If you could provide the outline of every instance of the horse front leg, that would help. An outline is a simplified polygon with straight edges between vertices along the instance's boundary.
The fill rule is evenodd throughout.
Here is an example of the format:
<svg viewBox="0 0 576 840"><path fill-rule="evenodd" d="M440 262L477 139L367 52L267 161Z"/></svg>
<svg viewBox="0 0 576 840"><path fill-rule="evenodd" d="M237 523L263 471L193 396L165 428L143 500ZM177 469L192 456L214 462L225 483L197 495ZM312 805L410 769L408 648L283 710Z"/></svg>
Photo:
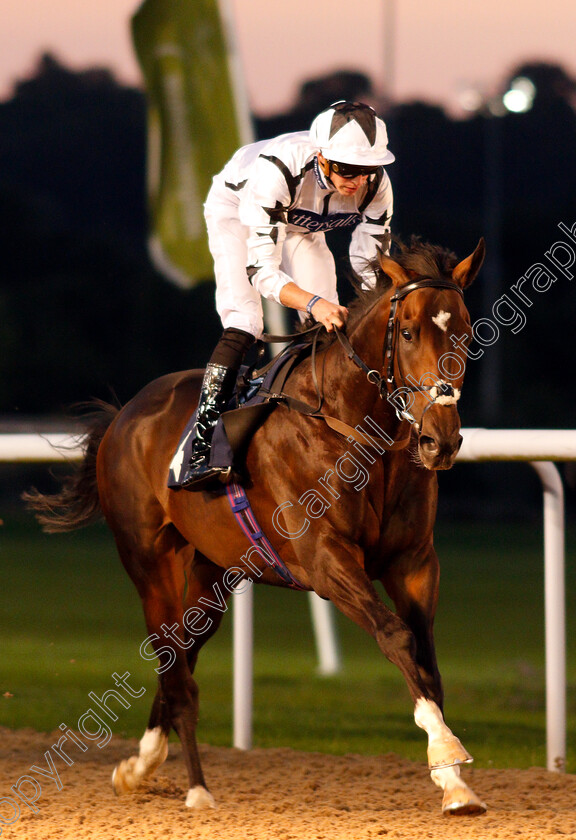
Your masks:
<svg viewBox="0 0 576 840"><path fill-rule="evenodd" d="M381 580L396 607L397 614L412 631L416 645L416 661L423 681L430 691L432 699L419 698L415 705L415 722L428 733L428 757L432 781L444 791L442 809L445 814L464 815L483 813L487 808L461 778L459 764L472 760L462 746L460 742L447 727L442 716L443 700L443 688L436 657L433 628L438 597L439 575L439 562L434 550L431 546L423 557L406 556L387 569Z"/></svg>
<svg viewBox="0 0 576 840"><path fill-rule="evenodd" d="M385 570L380 579L384 588L394 603L397 615L412 631L416 646L415 657L421 678L427 686L431 696L439 707L443 709L444 693L436 655L433 630L439 591L439 563L435 550L431 547L424 552L424 556L409 554L397 559Z"/></svg>
<svg viewBox="0 0 576 840"><path fill-rule="evenodd" d="M460 775L460 766L455 766L431 771L432 781L443 790L442 812L447 815L458 816L478 815L486 812L487 807L463 780Z"/></svg>
<svg viewBox="0 0 576 840"><path fill-rule="evenodd" d="M443 716L443 688L436 657L433 633L433 625L438 597L439 579L439 564L435 550L431 546L422 557L411 553L397 559L382 576L381 581L396 607L396 615L411 632L413 643L413 656L422 683L426 688L427 694L415 697L415 723L428 734L428 762L431 770L472 761L471 757L446 725Z"/></svg>
<svg viewBox="0 0 576 840"><path fill-rule="evenodd" d="M402 673L414 703L416 724L428 734L428 759L431 770L435 773L434 781L446 791L458 788L459 771L457 765L470 762L472 758L446 724L441 711L442 695L439 674L429 674L418 660L418 643L412 628L399 616L393 613L381 600L362 567L362 551L354 546L343 547L341 542L331 542L332 554L326 553L311 573L315 591L323 597L329 598L339 610L372 635L388 660L397 666ZM445 813L467 813L461 806L449 805L446 797ZM474 811L470 805L469 813L480 813L485 807L477 800L479 807ZM462 783L459 790L466 786Z"/></svg>

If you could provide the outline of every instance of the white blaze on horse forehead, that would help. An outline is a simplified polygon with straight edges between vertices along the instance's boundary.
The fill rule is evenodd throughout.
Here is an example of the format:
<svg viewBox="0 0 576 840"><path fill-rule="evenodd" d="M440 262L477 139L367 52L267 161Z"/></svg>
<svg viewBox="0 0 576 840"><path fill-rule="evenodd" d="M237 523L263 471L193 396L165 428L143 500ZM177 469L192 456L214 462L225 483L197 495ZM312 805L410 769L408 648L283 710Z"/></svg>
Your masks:
<svg viewBox="0 0 576 840"><path fill-rule="evenodd" d="M442 331L446 332L447 330L448 322L451 317L451 313L447 312L441 309L436 316L432 316L432 320Z"/></svg>

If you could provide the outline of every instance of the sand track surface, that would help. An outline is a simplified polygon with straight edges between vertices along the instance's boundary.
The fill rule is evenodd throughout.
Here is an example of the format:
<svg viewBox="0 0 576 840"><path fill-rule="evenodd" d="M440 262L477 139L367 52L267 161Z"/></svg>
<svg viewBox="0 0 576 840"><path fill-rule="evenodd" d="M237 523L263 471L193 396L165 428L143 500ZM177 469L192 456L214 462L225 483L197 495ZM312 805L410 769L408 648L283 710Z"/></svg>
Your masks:
<svg viewBox="0 0 576 840"><path fill-rule="evenodd" d="M361 840L376 838L411 840L507 840L576 837L576 776L551 773L539 767L527 770L463 769L465 780L489 806L487 814L477 817L444 817L441 813L441 791L432 784L426 766L388 754L376 758L356 755L337 756L299 752L285 748L249 751L203 746L201 751L205 774L218 806L215 810L196 812L184 807L187 784L180 746L171 743L169 757L154 779L148 781L133 795L116 798L109 781L115 764L137 751L137 742L114 738L100 750L94 743L86 753L69 750L74 763L71 767L56 759L54 764L60 776L61 790L53 779L30 769L34 766L48 768L44 755L63 733L43 734L28 730L14 731L0 728L0 814L3 840L186 840L205 837L220 840ZM19 801L10 786L15 785L33 799L33 786L20 780L30 774L41 786L35 812L21 802L20 816L9 826L5 822L15 815L9 800Z"/></svg>

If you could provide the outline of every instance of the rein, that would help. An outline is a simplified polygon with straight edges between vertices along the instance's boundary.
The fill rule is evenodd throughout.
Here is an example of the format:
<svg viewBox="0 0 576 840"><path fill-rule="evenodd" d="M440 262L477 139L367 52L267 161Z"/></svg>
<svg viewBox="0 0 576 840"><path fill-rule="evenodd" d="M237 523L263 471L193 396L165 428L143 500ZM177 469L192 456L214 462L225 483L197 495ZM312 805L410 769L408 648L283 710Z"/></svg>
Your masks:
<svg viewBox="0 0 576 840"><path fill-rule="evenodd" d="M439 379L432 385L407 385L396 357L397 342L399 327L399 305L411 292L427 288L445 288L456 292L463 298L463 291L457 283L447 280L424 277L397 289L390 299L390 310L384 347L383 367L385 371L384 377L378 370L369 367L354 349L346 334L334 325L334 331L339 342L349 359L364 372L368 381L377 387L381 399L386 394L402 402L403 408L395 407L397 419L407 421L419 432L420 424L408 409L403 395L398 393L394 368L397 361L402 391L412 393L426 393L430 399L421 416L434 404L451 404L457 401L459 394L449 383ZM325 327L318 323L303 331L283 336L264 334L261 340L267 343L276 343L296 340L305 335L314 333L311 343L311 357L312 377L319 404L315 408L302 401L283 393L281 385L279 392L270 393L269 397L308 416L321 418L337 432L360 443L365 443L367 436L362 437L357 429L338 419L322 413L323 395L317 378L316 365L316 352L319 333ZM409 443L410 436L403 440L391 442L383 438L370 438L368 442L393 450L403 448ZM264 373L269 365L257 373Z"/></svg>
<svg viewBox="0 0 576 840"><path fill-rule="evenodd" d="M274 391L268 391L268 398L310 417L321 419L332 429L349 440L353 440L363 445L368 444L380 449L395 450L405 448L410 440L410 435L399 441L395 441L388 437L373 436L346 423L338 418L325 414L321 410L324 401L324 397L317 377L316 364L317 343L320 333L325 327L321 324L316 322L312 327L300 332L283 336L264 334L261 340L267 343L274 343L298 339L307 334L314 334L311 343L311 360L312 378L318 402L316 408L303 401L284 393L282 389L292 366L297 359L294 354L291 364L286 364L280 378L273 382ZM275 360L254 373L256 377L260 376L266 373ZM335 326L336 333L341 341L344 338ZM292 348L288 347L281 352L289 354ZM358 363L368 369L357 355Z"/></svg>

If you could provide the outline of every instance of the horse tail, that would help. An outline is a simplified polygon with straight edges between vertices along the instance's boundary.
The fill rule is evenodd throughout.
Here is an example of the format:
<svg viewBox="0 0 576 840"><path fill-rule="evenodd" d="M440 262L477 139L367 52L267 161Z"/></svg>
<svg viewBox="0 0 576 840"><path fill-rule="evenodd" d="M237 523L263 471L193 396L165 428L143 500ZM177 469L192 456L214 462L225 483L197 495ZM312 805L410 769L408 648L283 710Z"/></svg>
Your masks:
<svg viewBox="0 0 576 840"><path fill-rule="evenodd" d="M103 437L119 410L116 406L97 400L90 404L91 412L86 422L85 452L83 460L74 473L64 478L60 492L53 494L42 494L35 487L21 495L28 508L35 511L36 518L46 533L55 533L66 532L88 526L102 517L96 474L96 460L99 447Z"/></svg>

